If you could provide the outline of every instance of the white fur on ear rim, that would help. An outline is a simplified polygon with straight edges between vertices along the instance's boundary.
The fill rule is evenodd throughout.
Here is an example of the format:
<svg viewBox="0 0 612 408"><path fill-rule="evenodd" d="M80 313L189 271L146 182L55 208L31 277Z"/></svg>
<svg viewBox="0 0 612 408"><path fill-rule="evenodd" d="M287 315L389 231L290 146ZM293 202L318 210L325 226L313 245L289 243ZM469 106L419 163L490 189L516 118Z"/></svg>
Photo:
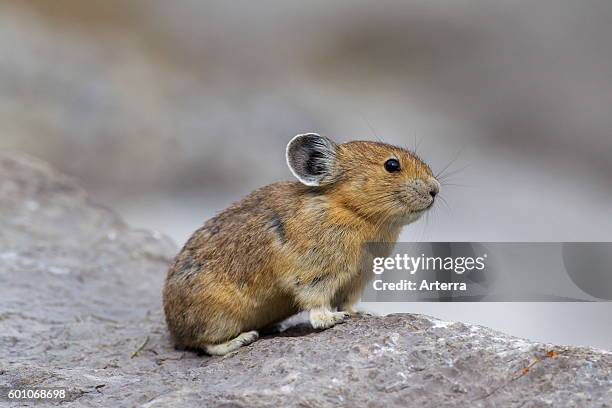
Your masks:
<svg viewBox="0 0 612 408"><path fill-rule="evenodd" d="M287 165L293 174L299 181L308 186L319 186L333 181L336 156L336 145L328 138L315 133L296 135L287 145L286 154Z"/></svg>

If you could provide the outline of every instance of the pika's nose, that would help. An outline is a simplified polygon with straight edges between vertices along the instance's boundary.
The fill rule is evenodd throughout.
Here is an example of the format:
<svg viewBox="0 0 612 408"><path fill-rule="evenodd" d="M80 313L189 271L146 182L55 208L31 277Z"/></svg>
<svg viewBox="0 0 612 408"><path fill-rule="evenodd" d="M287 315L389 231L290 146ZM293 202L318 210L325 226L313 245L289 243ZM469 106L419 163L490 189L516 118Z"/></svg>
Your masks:
<svg viewBox="0 0 612 408"><path fill-rule="evenodd" d="M438 194L440 189L440 185L438 181L432 178L430 181L429 194L431 195L432 199L435 198L437 194Z"/></svg>

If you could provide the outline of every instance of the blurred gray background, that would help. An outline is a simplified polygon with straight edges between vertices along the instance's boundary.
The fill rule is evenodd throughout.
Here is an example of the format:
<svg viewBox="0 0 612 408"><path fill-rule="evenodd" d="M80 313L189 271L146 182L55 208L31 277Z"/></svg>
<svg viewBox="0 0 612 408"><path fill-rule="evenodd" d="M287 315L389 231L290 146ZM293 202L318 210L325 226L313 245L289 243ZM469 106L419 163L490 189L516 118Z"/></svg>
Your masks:
<svg viewBox="0 0 612 408"><path fill-rule="evenodd" d="M612 241L612 1L517 1L491 2L482 0L408 1L321 1L297 2L267 1L40 1L3 1L0 6L0 148L20 150L46 160L79 179L98 201L119 211L131 225L160 230L181 245L204 220L258 186L291 177L284 161L284 145L295 134L313 130L341 141L378 138L414 149L435 169L451 173L441 193L449 205L439 204L427 218L405 229L402 240L451 241ZM408 311L482 324L536 340L612 348L611 304L364 304L362 308L382 313Z"/></svg>

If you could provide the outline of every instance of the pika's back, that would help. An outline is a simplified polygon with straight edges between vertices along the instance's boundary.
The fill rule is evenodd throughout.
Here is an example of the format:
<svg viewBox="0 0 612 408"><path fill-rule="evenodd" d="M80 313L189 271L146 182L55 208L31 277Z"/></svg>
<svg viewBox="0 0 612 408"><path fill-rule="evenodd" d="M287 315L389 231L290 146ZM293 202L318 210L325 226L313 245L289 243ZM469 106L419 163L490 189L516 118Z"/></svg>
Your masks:
<svg viewBox="0 0 612 408"><path fill-rule="evenodd" d="M305 188L296 182L278 182L256 190L210 219L192 235L177 258L169 276L187 275L222 268L224 277L237 280L245 279L249 271L253 271L252 264L261 265L269 260L272 251L286 242L288 233L285 220L295 216L301 203Z"/></svg>

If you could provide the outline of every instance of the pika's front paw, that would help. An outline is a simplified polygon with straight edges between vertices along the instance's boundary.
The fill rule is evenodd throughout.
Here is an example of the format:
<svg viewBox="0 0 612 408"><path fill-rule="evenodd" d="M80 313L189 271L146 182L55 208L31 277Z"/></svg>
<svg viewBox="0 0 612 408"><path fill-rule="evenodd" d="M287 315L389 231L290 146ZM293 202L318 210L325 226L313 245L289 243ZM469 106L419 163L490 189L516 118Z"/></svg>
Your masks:
<svg viewBox="0 0 612 408"><path fill-rule="evenodd" d="M310 323L314 329L324 329L332 327L337 324L344 322L349 316L349 313L343 311L339 312L333 312L328 309L314 309L310 311Z"/></svg>
<svg viewBox="0 0 612 408"><path fill-rule="evenodd" d="M369 312L358 310L353 309L355 308L349 307L341 307L340 310L345 312L349 314L349 316L353 317L354 316L358 317L365 316L373 316L373 314Z"/></svg>

